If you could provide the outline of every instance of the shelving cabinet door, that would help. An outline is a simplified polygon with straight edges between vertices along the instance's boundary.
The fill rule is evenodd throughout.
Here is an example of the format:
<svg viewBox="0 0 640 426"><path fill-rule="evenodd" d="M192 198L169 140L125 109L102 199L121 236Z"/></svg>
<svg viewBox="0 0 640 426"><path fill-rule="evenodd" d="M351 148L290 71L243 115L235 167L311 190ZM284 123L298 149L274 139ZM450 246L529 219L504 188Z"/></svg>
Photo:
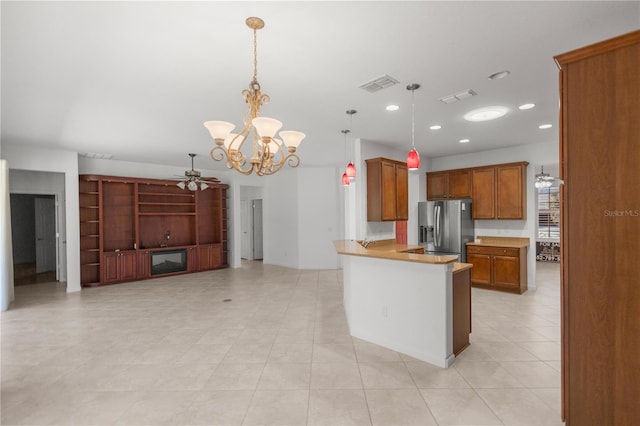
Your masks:
<svg viewBox="0 0 640 426"><path fill-rule="evenodd" d="M148 250L142 250L138 252L138 273L137 278L147 278L151 276L150 253Z"/></svg>
<svg viewBox="0 0 640 426"><path fill-rule="evenodd" d="M137 251L129 251L127 252L121 252L119 258L119 273L118 280L122 280L124 281L131 280L135 280L137 277Z"/></svg>
<svg viewBox="0 0 640 426"><path fill-rule="evenodd" d="M472 187L473 207L472 211L473 219L493 219L496 217L495 202L495 168L491 167L492 168L476 169L472 171Z"/></svg>
<svg viewBox="0 0 640 426"><path fill-rule="evenodd" d="M102 267L103 273L102 282L106 283L118 281L118 258L119 253L115 252L111 253L104 253L102 262L103 268Z"/></svg>

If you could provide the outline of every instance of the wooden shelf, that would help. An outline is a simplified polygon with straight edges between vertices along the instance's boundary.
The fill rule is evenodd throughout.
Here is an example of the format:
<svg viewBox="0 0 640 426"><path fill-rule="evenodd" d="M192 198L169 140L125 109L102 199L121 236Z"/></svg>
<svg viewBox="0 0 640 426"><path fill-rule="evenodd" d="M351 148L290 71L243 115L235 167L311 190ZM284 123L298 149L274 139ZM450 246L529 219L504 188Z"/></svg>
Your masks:
<svg viewBox="0 0 640 426"><path fill-rule="evenodd" d="M180 212L175 213L169 212L139 212L138 215L141 216L194 216L197 214L194 212L188 212L178 213Z"/></svg>
<svg viewBox="0 0 640 426"><path fill-rule="evenodd" d="M150 265L148 254L150 250L171 250L178 247L188 247L189 266L188 272L227 267L227 210L226 193L228 186L220 183L211 185L207 190L194 192L185 191L176 186L174 181L136 178L92 175L80 175L80 197L82 285L103 285L119 282L150 278ZM198 249L204 245L217 245L218 249ZM170 247L158 247L165 242L169 243ZM113 252L117 249L122 250L117 254Z"/></svg>
<svg viewBox="0 0 640 426"><path fill-rule="evenodd" d="M175 206L195 206L195 203L189 203L169 202L168 203L162 202L140 202L137 204L142 205L148 205Z"/></svg>

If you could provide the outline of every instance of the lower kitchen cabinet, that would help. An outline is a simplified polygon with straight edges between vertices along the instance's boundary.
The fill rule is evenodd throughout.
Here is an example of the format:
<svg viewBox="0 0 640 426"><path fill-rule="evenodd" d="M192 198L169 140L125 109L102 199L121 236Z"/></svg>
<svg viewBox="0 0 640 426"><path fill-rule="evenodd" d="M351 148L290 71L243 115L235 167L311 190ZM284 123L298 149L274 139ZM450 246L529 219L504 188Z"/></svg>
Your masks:
<svg viewBox="0 0 640 426"><path fill-rule="evenodd" d="M471 272L471 282L474 287L486 288L511 292L520 294L527 290L527 270L526 247L507 247L467 245L467 262L473 264L474 266Z"/></svg>
<svg viewBox="0 0 640 426"><path fill-rule="evenodd" d="M137 253L134 249L130 251L125 251L104 253L103 258L103 283L132 280L135 280L137 276Z"/></svg>

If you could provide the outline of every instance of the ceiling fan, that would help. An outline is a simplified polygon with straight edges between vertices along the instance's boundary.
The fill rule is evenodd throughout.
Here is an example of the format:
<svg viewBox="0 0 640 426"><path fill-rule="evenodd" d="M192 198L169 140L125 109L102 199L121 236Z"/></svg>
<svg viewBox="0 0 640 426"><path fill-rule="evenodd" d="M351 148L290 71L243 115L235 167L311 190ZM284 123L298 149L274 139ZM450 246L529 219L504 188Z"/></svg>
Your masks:
<svg viewBox="0 0 640 426"><path fill-rule="evenodd" d="M191 170L184 171L185 178L176 184L177 186L184 190L187 189L191 191L204 190L208 188L210 184L216 184L220 181L212 177L210 181L202 180L200 172L194 169L194 159L198 154L192 153L187 154L191 157Z"/></svg>
<svg viewBox="0 0 640 426"><path fill-rule="evenodd" d="M543 188L547 188L552 186L556 178L554 177L549 175L548 173L544 173L544 168L542 165L541 171L542 172L537 174L536 173L534 186L538 189Z"/></svg>

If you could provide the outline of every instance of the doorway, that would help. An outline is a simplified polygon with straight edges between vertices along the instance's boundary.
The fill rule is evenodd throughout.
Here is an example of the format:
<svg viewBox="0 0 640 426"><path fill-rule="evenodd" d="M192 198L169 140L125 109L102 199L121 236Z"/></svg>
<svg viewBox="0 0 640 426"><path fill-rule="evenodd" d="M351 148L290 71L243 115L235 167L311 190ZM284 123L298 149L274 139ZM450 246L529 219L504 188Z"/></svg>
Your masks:
<svg viewBox="0 0 640 426"><path fill-rule="evenodd" d="M57 195L23 194L10 194L12 240L14 268L14 285L25 285L46 282L53 282L59 280L58 255L57 204Z"/></svg>
<svg viewBox="0 0 640 426"><path fill-rule="evenodd" d="M250 199L248 200L241 200L241 231L242 235L241 244L241 258L247 260L263 260L263 218L262 199Z"/></svg>

